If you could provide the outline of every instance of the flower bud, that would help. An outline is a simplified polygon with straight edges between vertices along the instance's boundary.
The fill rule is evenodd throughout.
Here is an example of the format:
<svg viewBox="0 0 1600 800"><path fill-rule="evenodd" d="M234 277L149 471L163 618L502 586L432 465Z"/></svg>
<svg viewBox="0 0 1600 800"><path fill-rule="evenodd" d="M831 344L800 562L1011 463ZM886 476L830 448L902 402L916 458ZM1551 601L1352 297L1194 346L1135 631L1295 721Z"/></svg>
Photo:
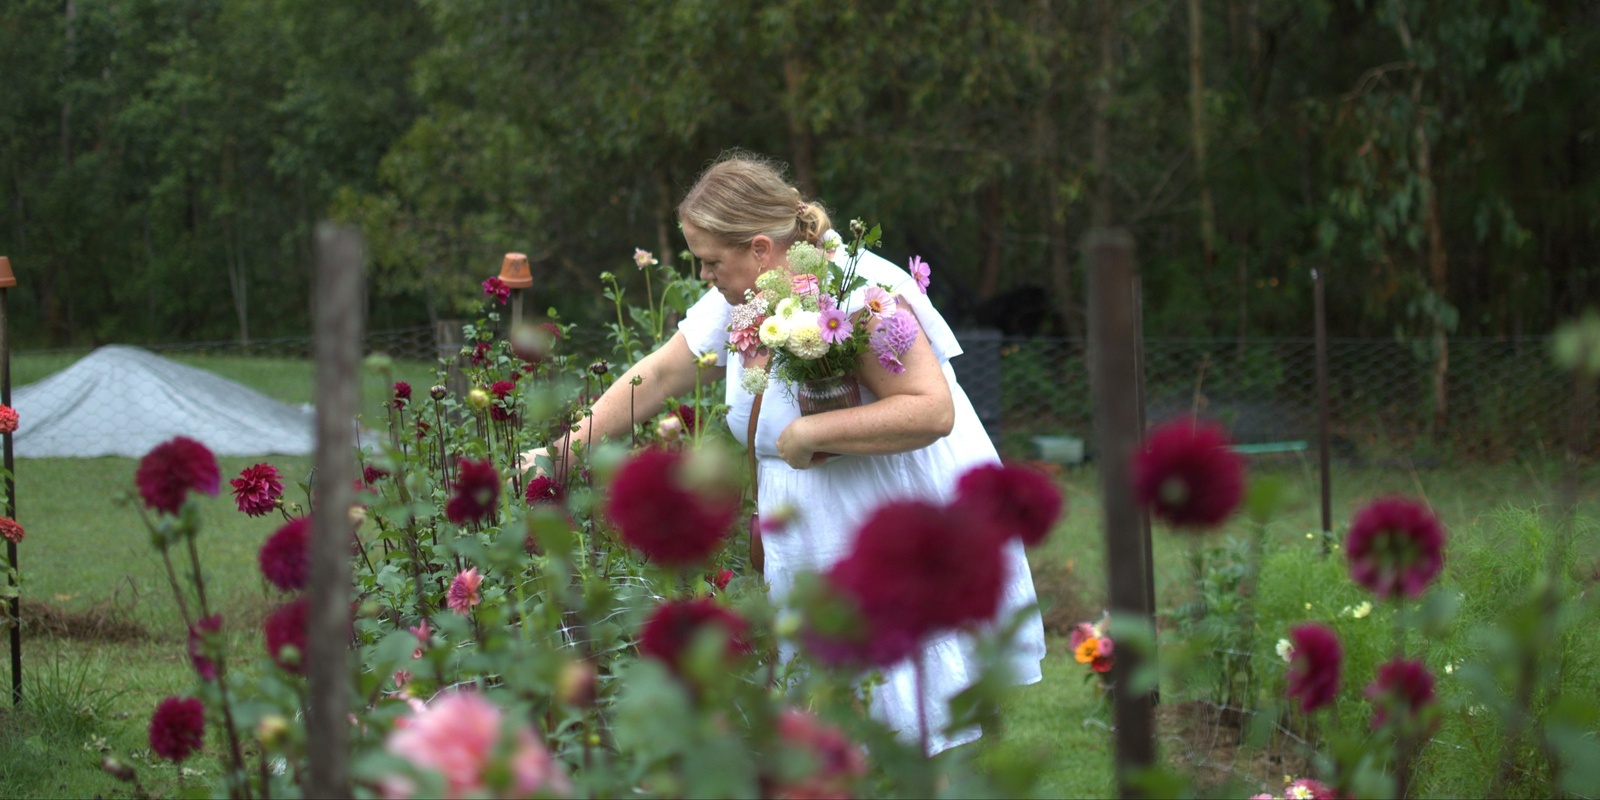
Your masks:
<svg viewBox="0 0 1600 800"><path fill-rule="evenodd" d="M365 522L367 518L367 510L365 505L361 504L356 504L351 506L348 513L348 517L353 530L359 530Z"/></svg>
<svg viewBox="0 0 1600 800"><path fill-rule="evenodd" d="M429 393L431 398L436 401L441 401L447 396L448 392L447 388L442 385L435 385L430 388Z"/></svg>
<svg viewBox="0 0 1600 800"><path fill-rule="evenodd" d="M657 431L657 436L666 441L677 441L682 435L684 428L682 420L676 416L667 416L658 424Z"/></svg>
<svg viewBox="0 0 1600 800"><path fill-rule="evenodd" d="M588 367L588 371L592 374L598 376L603 376L609 372L609 366L607 362L603 360L597 360Z"/></svg>
<svg viewBox="0 0 1600 800"><path fill-rule="evenodd" d="M492 402L490 394L484 388L474 388L468 393L467 400L467 405L478 411L483 411L488 409Z"/></svg>
<svg viewBox="0 0 1600 800"><path fill-rule="evenodd" d="M586 708L594 704L597 690L597 677L595 667L585 659L564 664L554 686L556 698L561 703L578 708Z"/></svg>
<svg viewBox="0 0 1600 800"><path fill-rule="evenodd" d="M708 369L716 366L718 355L715 351L709 351L698 358L698 366L702 369Z"/></svg>
<svg viewBox="0 0 1600 800"><path fill-rule="evenodd" d="M270 749L282 743L289 732L289 723L282 715L271 714L264 717L258 722L256 731L257 737L263 746Z"/></svg>

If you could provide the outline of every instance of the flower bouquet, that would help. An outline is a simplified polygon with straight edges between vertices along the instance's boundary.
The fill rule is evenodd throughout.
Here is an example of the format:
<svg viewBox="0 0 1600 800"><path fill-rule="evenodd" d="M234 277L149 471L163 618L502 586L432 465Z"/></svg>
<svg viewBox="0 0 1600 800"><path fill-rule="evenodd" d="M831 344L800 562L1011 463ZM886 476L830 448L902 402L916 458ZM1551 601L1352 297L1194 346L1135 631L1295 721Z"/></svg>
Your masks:
<svg viewBox="0 0 1600 800"><path fill-rule="evenodd" d="M1112 640L1106 633L1109 621L1108 616L1104 616L1097 623L1081 622L1074 627L1069 638L1069 643L1073 650L1075 659L1079 663L1090 665L1091 675L1098 674L1102 681L1109 680L1109 674L1114 662L1113 656L1114 644Z"/></svg>
<svg viewBox="0 0 1600 800"><path fill-rule="evenodd" d="M821 248L801 241L788 248L788 266L768 271L758 277L755 290L746 293L746 302L733 308L729 328L729 349L750 360L771 354L769 367L745 369L742 386L754 395L764 391L771 374L794 388L802 415L860 405L860 396L855 371L860 355L869 347L883 367L896 374L905 371L900 359L915 340L919 329L912 313L900 310L890 286L868 286L858 299L854 296L867 282L857 271L861 250L878 242L881 230L875 226L869 232L860 221L852 221L853 240L845 247L845 264L831 262L830 256L841 243L831 232Z"/></svg>

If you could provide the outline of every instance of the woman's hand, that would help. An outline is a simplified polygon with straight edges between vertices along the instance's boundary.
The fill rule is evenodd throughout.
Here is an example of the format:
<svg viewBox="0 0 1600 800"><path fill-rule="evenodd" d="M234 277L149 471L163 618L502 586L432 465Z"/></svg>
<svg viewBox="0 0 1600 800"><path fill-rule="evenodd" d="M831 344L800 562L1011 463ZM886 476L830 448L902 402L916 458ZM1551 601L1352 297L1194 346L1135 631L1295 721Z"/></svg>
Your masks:
<svg viewBox="0 0 1600 800"><path fill-rule="evenodd" d="M534 473L534 478L545 474L545 470L537 464L539 458L549 458L548 448L540 447L521 453L516 464L516 472L525 473L532 469Z"/></svg>
<svg viewBox="0 0 1600 800"><path fill-rule="evenodd" d="M826 463L833 454L816 452L815 445L808 435L810 424L807 417L799 417L793 421L781 432L776 445L780 457L794 469L804 469Z"/></svg>

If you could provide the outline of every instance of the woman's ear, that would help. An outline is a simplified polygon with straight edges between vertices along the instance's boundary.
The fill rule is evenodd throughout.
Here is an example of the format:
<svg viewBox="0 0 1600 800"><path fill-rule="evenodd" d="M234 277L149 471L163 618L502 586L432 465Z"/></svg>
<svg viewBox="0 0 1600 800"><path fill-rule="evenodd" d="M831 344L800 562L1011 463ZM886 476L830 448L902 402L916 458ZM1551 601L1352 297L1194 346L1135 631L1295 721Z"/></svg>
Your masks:
<svg viewBox="0 0 1600 800"><path fill-rule="evenodd" d="M758 262L760 266L764 268L769 265L773 252L773 243L769 236L764 235L758 235L751 241L751 248L752 254Z"/></svg>

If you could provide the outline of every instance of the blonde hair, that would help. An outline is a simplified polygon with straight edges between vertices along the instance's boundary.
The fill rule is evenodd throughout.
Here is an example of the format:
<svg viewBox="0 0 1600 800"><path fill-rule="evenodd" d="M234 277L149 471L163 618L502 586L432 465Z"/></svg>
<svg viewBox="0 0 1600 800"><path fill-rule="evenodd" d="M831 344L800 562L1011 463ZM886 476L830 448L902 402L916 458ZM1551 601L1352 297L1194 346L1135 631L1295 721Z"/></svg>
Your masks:
<svg viewBox="0 0 1600 800"><path fill-rule="evenodd" d="M832 228L828 212L820 202L805 200L799 190L785 180L781 163L745 151L734 151L724 154L703 172L677 208L679 223L691 224L730 246L747 247L758 235L766 235L783 250L799 240L819 245L821 237Z"/></svg>

